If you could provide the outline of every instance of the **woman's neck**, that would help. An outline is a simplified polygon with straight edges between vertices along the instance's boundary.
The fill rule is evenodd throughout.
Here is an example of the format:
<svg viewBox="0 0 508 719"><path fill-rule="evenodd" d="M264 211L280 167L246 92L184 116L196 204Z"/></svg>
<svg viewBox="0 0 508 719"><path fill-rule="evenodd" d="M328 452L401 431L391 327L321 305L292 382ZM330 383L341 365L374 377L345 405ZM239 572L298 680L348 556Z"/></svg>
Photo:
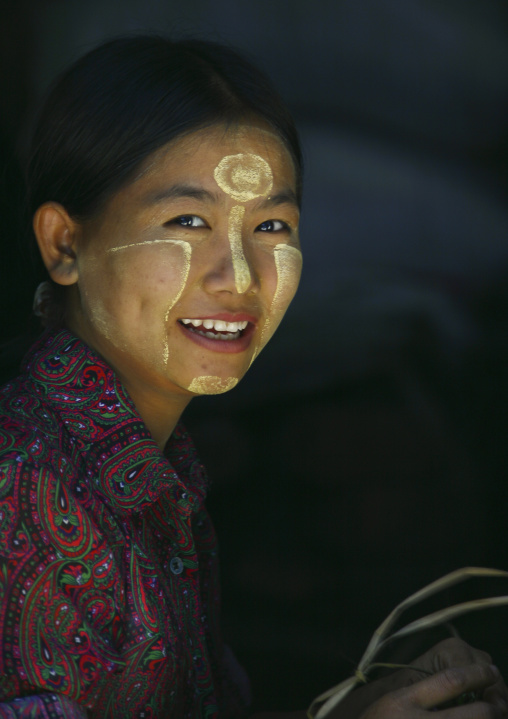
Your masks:
<svg viewBox="0 0 508 719"><path fill-rule="evenodd" d="M158 446L162 452L184 410L191 400L191 395L170 395L154 390L148 391L144 385L139 386L135 380L127 380L120 376L122 381L135 405L137 410Z"/></svg>

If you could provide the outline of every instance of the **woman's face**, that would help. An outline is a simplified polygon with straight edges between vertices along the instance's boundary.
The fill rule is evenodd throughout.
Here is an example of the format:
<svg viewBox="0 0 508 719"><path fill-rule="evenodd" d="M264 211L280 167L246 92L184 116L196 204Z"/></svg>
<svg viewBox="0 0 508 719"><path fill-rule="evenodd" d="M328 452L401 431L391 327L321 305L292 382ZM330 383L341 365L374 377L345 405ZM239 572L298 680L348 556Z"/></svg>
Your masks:
<svg viewBox="0 0 508 719"><path fill-rule="evenodd" d="M274 332L297 289L301 268L298 232L299 212L295 197L296 181L292 158L276 134L247 125L229 131L219 126L191 133L165 146L148 159L137 178L113 197L98 218L81 225L77 248L78 281L72 288L68 320L70 328L104 356L124 380L179 394L215 394L233 388Z"/></svg>

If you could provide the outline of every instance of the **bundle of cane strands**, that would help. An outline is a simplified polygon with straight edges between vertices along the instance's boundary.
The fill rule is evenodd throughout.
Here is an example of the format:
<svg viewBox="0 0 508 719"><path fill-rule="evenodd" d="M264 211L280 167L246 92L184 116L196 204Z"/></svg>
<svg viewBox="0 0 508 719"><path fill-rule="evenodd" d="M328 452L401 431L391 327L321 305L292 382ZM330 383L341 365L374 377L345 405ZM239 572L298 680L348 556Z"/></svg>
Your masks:
<svg viewBox="0 0 508 719"><path fill-rule="evenodd" d="M424 600L465 580L476 577L508 577L508 571L478 567L466 567L452 572L427 585L401 602L388 616L375 631L353 675L323 693L313 701L307 712L309 719L325 719L350 692L357 686L368 681L369 673L378 667L397 668L417 668L410 665L393 664L374 661L381 651L394 640L411 635L420 631L433 628L470 612L508 604L508 595L497 596L463 602L431 613L416 620L391 633L395 624L404 612ZM475 701L477 696L460 696L459 703Z"/></svg>

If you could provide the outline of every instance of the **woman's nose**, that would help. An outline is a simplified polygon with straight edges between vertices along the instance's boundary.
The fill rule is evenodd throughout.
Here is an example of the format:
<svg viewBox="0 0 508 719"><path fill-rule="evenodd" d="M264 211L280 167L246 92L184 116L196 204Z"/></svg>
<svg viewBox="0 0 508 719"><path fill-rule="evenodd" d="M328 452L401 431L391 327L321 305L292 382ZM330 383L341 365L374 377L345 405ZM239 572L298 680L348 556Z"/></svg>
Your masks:
<svg viewBox="0 0 508 719"><path fill-rule="evenodd" d="M228 237L230 245L232 263L235 281L235 286L238 293L242 294L247 291L252 281L250 269L244 253L242 233L243 219L245 212L245 208L241 205L237 205L231 209L228 220Z"/></svg>
<svg viewBox="0 0 508 719"><path fill-rule="evenodd" d="M207 274L206 280L208 289L215 291L227 291L239 294L255 291L259 285L257 273L253 262L249 261L250 249L243 232L243 219L246 208L239 205L232 208L228 217L227 230L221 232L217 240L212 266Z"/></svg>

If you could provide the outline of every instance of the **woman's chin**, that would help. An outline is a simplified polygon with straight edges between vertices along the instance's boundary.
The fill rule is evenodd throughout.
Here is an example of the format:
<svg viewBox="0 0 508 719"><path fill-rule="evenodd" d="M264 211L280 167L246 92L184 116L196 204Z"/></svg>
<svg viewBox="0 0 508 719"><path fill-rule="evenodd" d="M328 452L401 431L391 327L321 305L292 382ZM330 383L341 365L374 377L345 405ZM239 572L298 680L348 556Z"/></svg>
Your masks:
<svg viewBox="0 0 508 719"><path fill-rule="evenodd" d="M235 377L222 377L214 375L202 375L194 378L188 387L188 391L198 395L212 395L221 394L229 391L235 387L238 383L239 379Z"/></svg>

